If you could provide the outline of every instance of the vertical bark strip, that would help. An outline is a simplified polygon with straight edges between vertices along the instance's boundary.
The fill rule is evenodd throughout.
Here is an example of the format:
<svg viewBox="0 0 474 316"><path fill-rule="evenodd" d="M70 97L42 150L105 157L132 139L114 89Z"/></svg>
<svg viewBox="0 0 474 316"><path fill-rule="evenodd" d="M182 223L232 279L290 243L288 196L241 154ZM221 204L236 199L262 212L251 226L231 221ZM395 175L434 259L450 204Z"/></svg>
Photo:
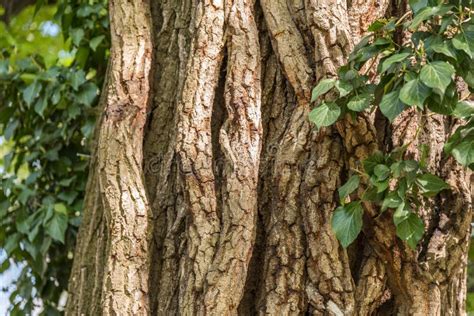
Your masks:
<svg viewBox="0 0 474 316"><path fill-rule="evenodd" d="M227 118L220 131L219 140L224 157L223 172L221 230L214 259L208 274L202 311L209 315L222 315L235 314L242 297L249 263L255 239L257 212L257 185L262 133L261 120L261 109L260 56L257 27L253 15L253 1L249 0L226 1L227 11L227 36L227 75L224 94L227 113Z"/></svg>
<svg viewBox="0 0 474 316"><path fill-rule="evenodd" d="M150 116L146 131L144 143L144 158L145 178L153 216L153 241L151 249L152 262L150 268L150 286L154 291L150 298L152 314L167 315L169 310L177 310L179 290L179 262L184 242L184 224L185 210L182 189L178 184L178 165L176 157L177 119L177 103L183 89L183 80L186 70L191 40L195 28L192 19L195 8L189 0L179 1L158 1L152 2L152 7L154 19L155 69L153 80L154 85L152 105L150 109Z"/></svg>
<svg viewBox="0 0 474 316"><path fill-rule="evenodd" d="M224 38L224 4L222 0L202 1L196 7L195 27L197 31L192 46L191 54L186 71L183 90L178 103L178 117L177 150L179 159L180 179L183 188L185 200L186 222L186 253L180 258L179 285L179 310L182 315L193 315L196 311L198 298L203 290L204 282L215 252L215 248L220 229L220 222L217 212L214 171L213 170L211 126L212 107L218 82L221 63L223 58ZM173 277L169 275L164 278Z"/></svg>
<svg viewBox="0 0 474 316"><path fill-rule="evenodd" d="M100 313L101 308L102 288L105 260L105 254L108 237L106 230L98 179L97 162L95 150L91 154L92 159L90 165L90 169L86 191L87 192L84 203L84 216L78 234L78 239L75 248L74 260L68 287L68 302L66 311L66 315L91 315ZM99 107L101 108L105 100L105 93L101 99ZM96 127L93 140L97 141L98 131Z"/></svg>
<svg viewBox="0 0 474 316"><path fill-rule="evenodd" d="M150 9L147 1L130 2L117 0L110 2L111 33L112 37L110 76L105 92L107 93L104 117L100 127L97 153L99 186L107 227L108 241L103 284L102 313L107 314L146 314L149 310L148 302L149 228L149 209L143 181L142 158L143 129L145 124L150 88L149 76L152 53Z"/></svg>

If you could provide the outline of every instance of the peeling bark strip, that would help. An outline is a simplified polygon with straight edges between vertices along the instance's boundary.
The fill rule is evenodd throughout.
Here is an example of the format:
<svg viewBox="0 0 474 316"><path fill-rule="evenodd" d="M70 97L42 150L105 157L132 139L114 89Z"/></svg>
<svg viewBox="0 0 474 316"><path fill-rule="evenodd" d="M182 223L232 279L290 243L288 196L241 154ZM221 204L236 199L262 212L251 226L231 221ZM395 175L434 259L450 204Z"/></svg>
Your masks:
<svg viewBox="0 0 474 316"><path fill-rule="evenodd" d="M466 264L472 206L470 174L442 155L442 146L455 123L438 116L429 117L420 139L432 146L428 167L447 180L454 189L423 205L422 215L427 227L424 240L416 253L395 237L390 211L378 217L375 208L368 209L363 235L346 251L339 244L331 229L332 212L337 205L337 190L352 168L376 149L402 145L408 134L419 126L419 119L408 112L401 115L399 125L389 126L387 122L374 123L374 116L360 116L356 121L342 120L334 127L317 132L307 119L312 88L320 78L336 75L336 69L344 63L351 49L370 23L396 4L388 0L352 1L326 0L157 0L152 2L113 0L110 5L113 44L106 88L102 96L103 115L97 126L96 146L92 160L83 221L80 231L69 289L68 315L341 315L464 315ZM409 149L409 155L419 155L414 142Z"/></svg>

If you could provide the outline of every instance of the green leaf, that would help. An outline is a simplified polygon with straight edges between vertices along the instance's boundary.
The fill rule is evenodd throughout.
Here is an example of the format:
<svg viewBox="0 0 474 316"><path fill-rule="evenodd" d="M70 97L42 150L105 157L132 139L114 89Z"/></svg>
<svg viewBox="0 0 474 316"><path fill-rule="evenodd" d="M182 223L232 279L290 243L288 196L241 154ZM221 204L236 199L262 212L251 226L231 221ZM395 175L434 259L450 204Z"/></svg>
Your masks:
<svg viewBox="0 0 474 316"><path fill-rule="evenodd" d="M390 192L383 201L381 210L384 211L388 208L392 208L394 209L400 206L403 202L403 200L399 197L397 192Z"/></svg>
<svg viewBox="0 0 474 316"><path fill-rule="evenodd" d="M381 101L379 106L381 111L389 120L391 122L404 110L405 106L400 100L399 98L400 90L396 90L384 95Z"/></svg>
<svg viewBox="0 0 474 316"><path fill-rule="evenodd" d="M465 118L470 117L474 115L474 102L470 101L462 101L458 102L452 114L457 117L460 118Z"/></svg>
<svg viewBox="0 0 474 316"><path fill-rule="evenodd" d="M86 82L85 73L81 68L80 70L73 72L71 76L71 85L74 90L77 91L82 84Z"/></svg>
<svg viewBox="0 0 474 316"><path fill-rule="evenodd" d="M434 175L430 174L423 174L417 178L417 183L420 190L425 196L433 196L445 189L449 189L449 185L446 183L440 178Z"/></svg>
<svg viewBox="0 0 474 316"><path fill-rule="evenodd" d="M343 97L349 94L353 89L353 87L349 82L341 80L337 80L335 84L336 87L339 92L340 97Z"/></svg>
<svg viewBox="0 0 474 316"><path fill-rule="evenodd" d="M72 29L70 33L72 40L75 46L79 46L81 41L84 36L84 30L80 28L74 28L76 29Z"/></svg>
<svg viewBox="0 0 474 316"><path fill-rule="evenodd" d="M320 80L316 87L312 90L312 94L311 101L312 102L316 101L320 96L326 93L334 87L335 85L336 80L333 78L328 78L330 79L326 79Z"/></svg>
<svg viewBox="0 0 474 316"><path fill-rule="evenodd" d="M397 53L399 54L395 54L387 58L382 62L381 69L380 73L382 73L389 69L391 65L401 62L407 59L410 55L410 53Z"/></svg>
<svg viewBox="0 0 474 316"><path fill-rule="evenodd" d="M452 43L455 48L459 50L464 51L470 58L474 58L474 56L473 43L470 42L474 39L472 39L472 33L471 35L470 33L465 31L458 34L452 39Z"/></svg>
<svg viewBox="0 0 474 316"><path fill-rule="evenodd" d="M411 9L412 9L414 13L416 13L422 9L428 6L428 0L409 0L409 4Z"/></svg>
<svg viewBox="0 0 474 316"><path fill-rule="evenodd" d="M354 175L349 178L349 179L345 184L338 189L340 199L342 200L348 196L353 192L359 187L360 179L358 175Z"/></svg>
<svg viewBox="0 0 474 316"><path fill-rule="evenodd" d="M427 7L417 12L409 26L409 30L411 31L415 31L421 23L433 16L438 14L442 14L449 10L450 6L438 6L436 7Z"/></svg>
<svg viewBox="0 0 474 316"><path fill-rule="evenodd" d="M379 30L384 27L386 23L385 22L380 20L376 20L369 26L367 30L370 32L374 32Z"/></svg>
<svg viewBox="0 0 474 316"><path fill-rule="evenodd" d="M100 35L100 36L95 37L91 39L89 45L93 51L96 51L97 47L98 47L105 37L104 35Z"/></svg>
<svg viewBox="0 0 474 316"><path fill-rule="evenodd" d="M35 112L39 114L39 115L43 117L44 110L45 110L48 104L47 99L43 97L40 97L35 104L34 108Z"/></svg>
<svg viewBox="0 0 474 316"><path fill-rule="evenodd" d="M68 216L62 212L60 212L56 211L51 219L47 222L46 227L46 231L53 239L61 242L64 243L64 238L67 227L68 220Z"/></svg>
<svg viewBox="0 0 474 316"><path fill-rule="evenodd" d="M55 206L53 207L56 212L60 213L68 215L67 214L67 208L65 204L61 203L57 203L53 205Z"/></svg>
<svg viewBox="0 0 474 316"><path fill-rule="evenodd" d="M408 82L401 88L399 97L402 102L408 105L415 105L422 109L424 102L430 93L430 89L426 86L418 79L415 79Z"/></svg>
<svg viewBox="0 0 474 316"><path fill-rule="evenodd" d="M446 62L440 61L436 61L431 63L430 63L423 66L420 73L420 77L421 81L429 87L439 89L443 94L450 83L451 83L455 70L453 66Z"/></svg>
<svg viewBox="0 0 474 316"><path fill-rule="evenodd" d="M309 119L319 128L322 127L329 126L336 122L339 117L341 110L337 104L333 103L326 103L322 102L321 105L312 110L309 115Z"/></svg>
<svg viewBox="0 0 474 316"><path fill-rule="evenodd" d="M352 202L344 206L338 207L335 211L332 218L332 227L335 234L337 238L340 242L343 247L346 248L356 239L361 230L363 222L363 209L360 202Z"/></svg>
<svg viewBox="0 0 474 316"><path fill-rule="evenodd" d="M396 224L396 231L397 235L401 240L406 241L409 246L415 250L418 243L422 238L424 233L424 224L422 220L414 213L409 211L404 210L399 212L398 208L394 215L394 221Z"/></svg>
<svg viewBox="0 0 474 316"><path fill-rule="evenodd" d="M374 172L375 167L379 164L383 163L384 161L384 157L382 153L378 151L376 151L376 152L367 158L363 161L363 165L365 172L369 174L373 174Z"/></svg>
<svg viewBox="0 0 474 316"><path fill-rule="evenodd" d="M377 188L377 193L381 193L385 191L389 186L389 179L385 179L387 180L380 181L374 182L376 181L371 181L373 185Z"/></svg>
<svg viewBox="0 0 474 316"><path fill-rule="evenodd" d="M431 50L437 53L439 53L451 58L456 59L457 59L455 52L453 52L451 48L448 44L449 42L448 43L445 39L441 40L440 38L440 40L430 46L426 49L429 51Z"/></svg>
<svg viewBox="0 0 474 316"><path fill-rule="evenodd" d="M383 164L377 164L374 169L374 173L378 180L381 181L387 179L390 174L390 168Z"/></svg>
<svg viewBox="0 0 474 316"><path fill-rule="evenodd" d="M461 142L456 146L452 149L451 153L456 160L463 165L466 166L473 168L471 167L474 163L474 138L470 137L472 138Z"/></svg>
<svg viewBox="0 0 474 316"><path fill-rule="evenodd" d="M79 91L76 96L78 102L84 105L91 105L95 99L98 93L98 90L96 85L91 82L82 85Z"/></svg>
<svg viewBox="0 0 474 316"><path fill-rule="evenodd" d="M18 120L14 119L7 124L7 125L4 130L4 135L3 135L6 140L10 140L13 136L15 132L15 131L19 125L20 122Z"/></svg>
<svg viewBox="0 0 474 316"><path fill-rule="evenodd" d="M24 91L23 89L23 99L28 106L30 106L33 102L39 95L40 91L41 93L42 85L38 81L34 81L33 83L28 86Z"/></svg>
<svg viewBox="0 0 474 316"><path fill-rule="evenodd" d="M397 178L401 176L403 169L403 163L400 161L394 163L390 166L391 172L392 172L394 177Z"/></svg>
<svg viewBox="0 0 474 316"><path fill-rule="evenodd" d="M362 111L369 107L371 104L371 95L370 95L366 93L355 96L348 102L347 107L351 110L358 112Z"/></svg>
<svg viewBox="0 0 474 316"><path fill-rule="evenodd" d="M6 239L3 248L6 252L9 257L15 249L16 250L19 246L19 242L21 239L21 235L18 233L12 233L14 234L10 234Z"/></svg>

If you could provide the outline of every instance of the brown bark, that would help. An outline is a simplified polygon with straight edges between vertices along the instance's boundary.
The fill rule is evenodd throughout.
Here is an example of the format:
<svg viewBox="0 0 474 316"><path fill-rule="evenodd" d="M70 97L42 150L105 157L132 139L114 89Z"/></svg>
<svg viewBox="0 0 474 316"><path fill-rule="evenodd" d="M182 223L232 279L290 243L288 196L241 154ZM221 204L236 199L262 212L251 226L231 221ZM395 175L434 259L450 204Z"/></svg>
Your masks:
<svg viewBox="0 0 474 316"><path fill-rule="evenodd" d="M148 201L146 196L142 168L142 154L143 132L149 100L150 83L149 78L152 54L150 8L147 1L141 1L134 4L117 1L110 1L109 11L111 23L112 48L107 81L103 94L103 114L97 129L97 142L94 157L93 169L90 176L89 194L86 198L86 208L92 215L86 214L79 239L98 237L106 239L106 243L97 247L98 262L91 268L102 269L94 277L103 279L96 282L100 300L89 306L82 296L88 297L85 281L91 272L86 270L89 257L81 255L81 251L88 253L89 244L79 244L73 271L72 280L70 289L72 300L76 300L76 304L69 303L68 312L82 313L95 310L105 314L147 314L149 310L148 280L150 225ZM100 221L101 233L96 235L94 225L96 220ZM80 275L79 281L75 280L76 272ZM77 292L76 283L81 290Z"/></svg>
<svg viewBox="0 0 474 316"><path fill-rule="evenodd" d="M373 205L368 205L363 234L347 251L340 246L330 227L332 213L337 205L337 190L351 169L376 149L386 149L403 144L420 124L420 118L407 111L392 125L364 114L354 121L342 119L335 127L316 131L308 120L311 89L322 78L336 75L336 69L343 64L353 46L370 23L394 5L388 1L276 0L152 1L129 2L117 0L110 2L113 43L108 81L103 97L103 115L97 130L97 145L91 169L83 223L80 231L70 286L68 314L239 315L267 314L276 315L373 315L378 314L423 315L464 315L466 260L472 208L470 174L442 153L442 146L456 123L437 116L427 119L419 140L432 146L428 167L451 184L452 190L426 202L421 212L427 228L423 240L415 252L396 238L390 211L379 217ZM416 157L418 144L412 143L407 155Z"/></svg>

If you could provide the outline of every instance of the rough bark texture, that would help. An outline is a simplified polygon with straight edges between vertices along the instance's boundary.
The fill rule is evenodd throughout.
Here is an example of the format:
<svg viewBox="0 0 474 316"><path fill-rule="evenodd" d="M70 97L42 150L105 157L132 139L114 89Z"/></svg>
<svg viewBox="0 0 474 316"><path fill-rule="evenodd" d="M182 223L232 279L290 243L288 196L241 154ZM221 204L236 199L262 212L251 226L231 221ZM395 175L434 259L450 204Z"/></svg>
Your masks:
<svg viewBox="0 0 474 316"><path fill-rule="evenodd" d="M416 115L407 109L392 126L378 115L362 115L356 120L341 120L335 127L316 131L308 120L311 88L323 77L333 77L371 21L390 12L404 11L388 0L360 1L314 0L181 0L133 1L113 0L110 7L113 45L107 85L102 97L103 114L97 129L96 146L71 280L67 314L168 315L391 315L464 315L466 265L472 207L470 173L443 154L442 146L457 123L438 116ZM337 189L347 177L348 171L376 149L386 150L405 143L422 123L420 141L430 145L429 169L449 182L453 189L426 202L420 213L427 227L423 241L415 252L397 238L389 211L378 217L376 208L367 204L363 235L346 251L340 246L330 227L332 213L337 205ZM412 143L406 155L418 157L417 143Z"/></svg>

